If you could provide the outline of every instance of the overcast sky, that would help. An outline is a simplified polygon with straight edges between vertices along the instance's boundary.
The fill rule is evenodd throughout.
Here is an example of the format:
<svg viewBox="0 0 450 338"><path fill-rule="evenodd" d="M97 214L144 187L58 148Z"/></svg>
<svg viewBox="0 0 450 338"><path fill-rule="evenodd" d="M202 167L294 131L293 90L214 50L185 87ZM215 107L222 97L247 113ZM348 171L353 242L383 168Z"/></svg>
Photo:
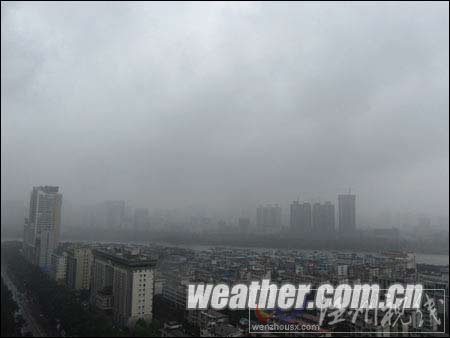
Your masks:
<svg viewBox="0 0 450 338"><path fill-rule="evenodd" d="M1 183L2 200L27 199L33 185L59 185L66 200L82 203L116 199L151 208L198 206L226 211L251 208L260 203L281 203L285 208L292 199L336 200L336 195L351 187L358 197L358 209L362 212L389 209L448 215L449 191L449 3L349 4L187 3L93 3L1 3Z"/></svg>

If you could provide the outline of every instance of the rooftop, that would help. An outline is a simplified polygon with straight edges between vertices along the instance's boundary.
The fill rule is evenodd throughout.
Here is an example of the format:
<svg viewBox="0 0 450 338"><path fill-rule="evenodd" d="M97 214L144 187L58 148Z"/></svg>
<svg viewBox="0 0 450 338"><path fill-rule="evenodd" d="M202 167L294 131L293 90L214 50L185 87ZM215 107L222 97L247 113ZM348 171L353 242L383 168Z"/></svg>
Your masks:
<svg viewBox="0 0 450 338"><path fill-rule="evenodd" d="M152 267L156 267L156 260L140 254L136 254L129 252L121 250L115 249L94 249L93 253L95 257L100 257L105 259L110 260L115 263L127 267L137 268Z"/></svg>

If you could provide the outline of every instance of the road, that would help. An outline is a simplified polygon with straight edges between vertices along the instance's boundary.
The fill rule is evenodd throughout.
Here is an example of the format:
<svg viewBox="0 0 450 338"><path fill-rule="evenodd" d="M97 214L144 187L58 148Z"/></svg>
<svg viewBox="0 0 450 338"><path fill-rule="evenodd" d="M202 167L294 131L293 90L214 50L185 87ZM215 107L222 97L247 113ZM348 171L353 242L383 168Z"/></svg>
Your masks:
<svg viewBox="0 0 450 338"><path fill-rule="evenodd" d="M18 306L22 316L25 321L25 331L30 331L34 337L45 337L47 336L45 332L41 327L33 316L29 305L25 295L20 292L8 276L5 270L2 265L1 270L1 275L7 287L8 287L12 294L13 299L15 300Z"/></svg>

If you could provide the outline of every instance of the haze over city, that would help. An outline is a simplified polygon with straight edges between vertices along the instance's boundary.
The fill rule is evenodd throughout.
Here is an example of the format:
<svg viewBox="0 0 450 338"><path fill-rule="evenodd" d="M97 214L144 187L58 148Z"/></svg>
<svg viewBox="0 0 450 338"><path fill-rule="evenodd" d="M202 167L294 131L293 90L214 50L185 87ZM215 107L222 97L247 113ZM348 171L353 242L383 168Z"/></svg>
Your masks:
<svg viewBox="0 0 450 338"><path fill-rule="evenodd" d="M279 203L286 211L291 200L336 200L337 195L351 188L356 195L359 218L385 211L424 213L428 215L448 217L449 189L448 106L448 3L435 3L425 7L419 4L371 5L309 5L275 6L271 4L223 2L200 5L196 3L170 4L159 3L130 5L125 3L92 4L87 9L72 2L59 7L50 3L8 3L2 3L1 182L2 200L28 200L32 186L49 184L60 186L65 201L74 204L86 204L109 200L125 200L135 206L153 209L191 208L215 212L227 216L244 213L253 217L258 204Z"/></svg>
<svg viewBox="0 0 450 338"><path fill-rule="evenodd" d="M227 337L304 336L325 337L362 336L447 337L449 325L449 2L124 2L5 2L1 2L1 337Z"/></svg>

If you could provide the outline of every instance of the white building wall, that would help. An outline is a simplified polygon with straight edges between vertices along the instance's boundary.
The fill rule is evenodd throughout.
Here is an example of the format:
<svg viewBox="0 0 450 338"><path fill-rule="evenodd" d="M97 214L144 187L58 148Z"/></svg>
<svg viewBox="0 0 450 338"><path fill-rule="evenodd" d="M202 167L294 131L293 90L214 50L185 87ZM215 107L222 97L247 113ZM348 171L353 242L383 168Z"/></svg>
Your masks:
<svg viewBox="0 0 450 338"><path fill-rule="evenodd" d="M131 309L131 321L135 322L139 319L143 319L147 321L152 320L152 306L153 300L154 278L154 269L146 269L144 270L138 270L133 272L132 279L133 283Z"/></svg>

